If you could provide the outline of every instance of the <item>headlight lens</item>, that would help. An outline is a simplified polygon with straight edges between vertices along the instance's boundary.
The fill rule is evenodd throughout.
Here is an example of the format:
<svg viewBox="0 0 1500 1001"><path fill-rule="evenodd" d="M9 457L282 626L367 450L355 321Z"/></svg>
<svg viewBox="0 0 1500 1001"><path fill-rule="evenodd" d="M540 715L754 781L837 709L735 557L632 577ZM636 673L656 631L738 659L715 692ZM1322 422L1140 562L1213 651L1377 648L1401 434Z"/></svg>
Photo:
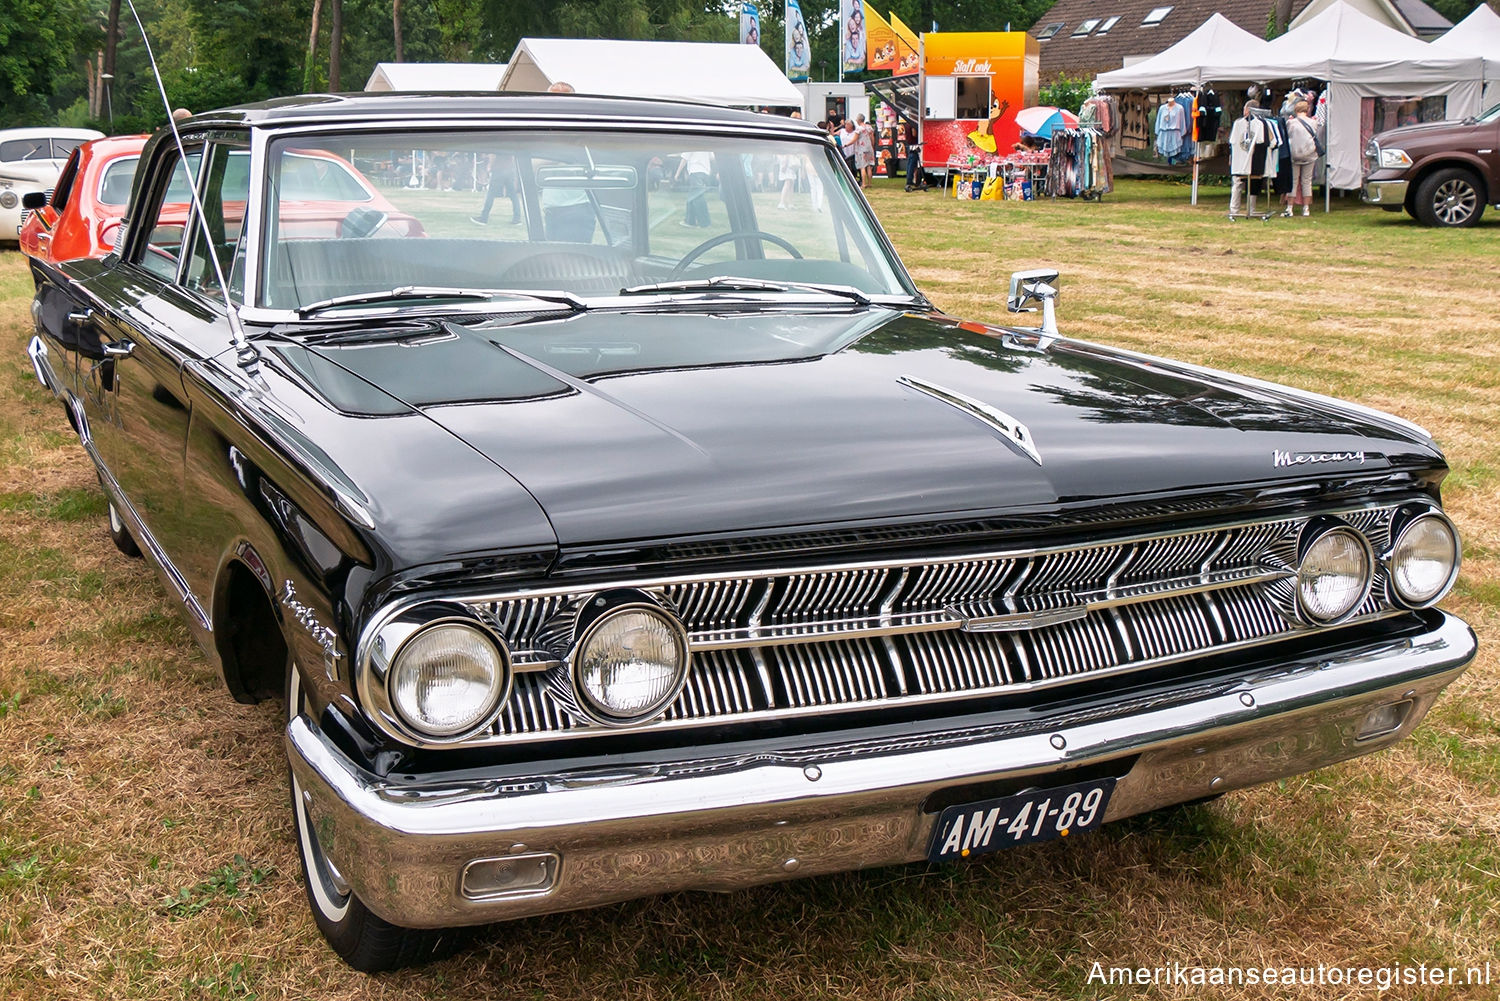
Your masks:
<svg viewBox="0 0 1500 1001"><path fill-rule="evenodd" d="M612 610L591 623L573 651L572 672L577 692L600 722L622 724L644 722L659 713L678 694L685 678L689 659L687 636L681 624L664 610L644 605L628 605Z"/></svg>
<svg viewBox="0 0 1500 1001"><path fill-rule="evenodd" d="M465 734L482 724L495 710L509 683L509 667L506 657L483 629L463 622L446 621L430 625L413 634L398 650L388 682L391 703L408 727L424 735L447 738Z"/></svg>
<svg viewBox="0 0 1500 1001"><path fill-rule="evenodd" d="M7 209L13 209L19 202L19 198L12 190L6 190L0 193L0 207Z"/></svg>
<svg viewBox="0 0 1500 1001"><path fill-rule="evenodd" d="M1388 563L1388 572L1397 597L1404 604L1415 607L1423 607L1436 602L1448 591L1456 575L1459 558L1459 547L1456 532L1446 518L1433 513L1416 517L1399 532Z"/></svg>
<svg viewBox="0 0 1500 1001"><path fill-rule="evenodd" d="M1372 562L1368 544L1360 534L1350 528L1339 527L1327 530L1313 539L1302 556L1298 573L1298 593L1300 606L1308 618L1321 623L1330 623L1341 619L1354 611L1367 595L1372 578Z"/></svg>
<svg viewBox="0 0 1500 1001"><path fill-rule="evenodd" d="M1413 160L1401 149L1381 148L1379 152L1379 164L1381 168L1402 168L1411 167Z"/></svg>

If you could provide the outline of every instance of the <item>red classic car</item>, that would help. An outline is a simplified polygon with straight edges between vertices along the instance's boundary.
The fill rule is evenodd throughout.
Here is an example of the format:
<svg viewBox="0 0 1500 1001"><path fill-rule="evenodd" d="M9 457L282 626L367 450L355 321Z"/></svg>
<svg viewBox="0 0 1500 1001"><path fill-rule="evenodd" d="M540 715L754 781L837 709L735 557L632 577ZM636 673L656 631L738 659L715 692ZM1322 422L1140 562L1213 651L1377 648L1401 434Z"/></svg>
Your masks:
<svg viewBox="0 0 1500 1001"><path fill-rule="evenodd" d="M52 262L107 255L113 247L128 201L139 156L147 135L100 138L79 146L69 159L48 202L37 205L18 236L21 248L28 255ZM392 236L423 236L425 230L419 220L396 209L348 161L323 151L307 150L289 156L282 170L283 199L279 218L290 236L301 238L334 238L344 235L345 227L384 229ZM157 224L186 220L189 199L187 173L180 166L168 192L169 204ZM230 157L231 168L242 174L241 190L248 190L249 152ZM244 201L225 203L237 223L244 213ZM196 172L199 159L190 153L187 167Z"/></svg>

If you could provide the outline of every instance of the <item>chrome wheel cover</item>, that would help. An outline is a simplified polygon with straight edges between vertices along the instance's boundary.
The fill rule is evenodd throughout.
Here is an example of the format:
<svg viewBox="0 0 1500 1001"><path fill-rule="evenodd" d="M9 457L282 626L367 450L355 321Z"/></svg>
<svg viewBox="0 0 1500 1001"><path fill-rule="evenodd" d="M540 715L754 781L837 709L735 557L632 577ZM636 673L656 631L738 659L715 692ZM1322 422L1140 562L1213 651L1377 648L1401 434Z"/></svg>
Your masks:
<svg viewBox="0 0 1500 1001"><path fill-rule="evenodd" d="M1466 181L1456 178L1446 181L1440 185L1434 194L1433 205L1434 212L1445 225L1460 225L1472 217L1477 207L1478 199L1477 191Z"/></svg>

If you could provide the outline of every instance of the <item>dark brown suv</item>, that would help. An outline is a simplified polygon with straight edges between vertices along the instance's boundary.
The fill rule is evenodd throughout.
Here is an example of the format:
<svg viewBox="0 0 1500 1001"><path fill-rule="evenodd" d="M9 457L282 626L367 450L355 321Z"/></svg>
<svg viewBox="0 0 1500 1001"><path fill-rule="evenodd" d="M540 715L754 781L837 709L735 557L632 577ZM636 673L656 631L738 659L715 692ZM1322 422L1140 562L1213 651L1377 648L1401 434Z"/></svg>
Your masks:
<svg viewBox="0 0 1500 1001"><path fill-rule="evenodd" d="M1424 225L1459 227L1477 224L1487 204L1500 204L1500 104L1476 118L1404 127L1377 134L1366 147L1367 171L1364 199L1394 212L1403 208Z"/></svg>

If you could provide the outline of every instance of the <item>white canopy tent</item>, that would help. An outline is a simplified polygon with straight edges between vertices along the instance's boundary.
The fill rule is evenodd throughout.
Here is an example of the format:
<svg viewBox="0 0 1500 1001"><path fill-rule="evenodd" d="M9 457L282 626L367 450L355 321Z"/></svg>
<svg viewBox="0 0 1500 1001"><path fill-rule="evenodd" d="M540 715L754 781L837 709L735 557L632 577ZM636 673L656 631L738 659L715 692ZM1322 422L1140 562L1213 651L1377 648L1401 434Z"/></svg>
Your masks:
<svg viewBox="0 0 1500 1001"><path fill-rule="evenodd" d="M802 108L802 95L759 46L743 44L582 39L549 39L523 38L514 51L499 85L502 91L545 92L553 82L568 82L578 93L615 96L694 100L726 106L776 106Z"/></svg>
<svg viewBox="0 0 1500 1001"><path fill-rule="evenodd" d="M497 91L506 66L502 63L400 63L389 62L377 64L364 88L365 92L412 91L460 92L465 91Z"/></svg>
<svg viewBox="0 0 1500 1001"><path fill-rule="evenodd" d="M1434 47L1462 54L1483 57L1485 85L1483 104L1488 108L1500 102L1500 14L1486 4L1481 4L1467 17L1442 36L1432 41Z"/></svg>
<svg viewBox="0 0 1500 1001"><path fill-rule="evenodd" d="M1100 74L1095 81L1095 90L1147 89L1186 84L1198 85L1228 80L1213 69L1222 63L1256 57L1269 43L1241 28L1218 12L1180 41L1152 57L1121 69Z"/></svg>
<svg viewBox="0 0 1500 1001"><path fill-rule="evenodd" d="M1363 178L1360 132L1361 99L1367 97L1446 97L1448 118L1460 118L1480 112L1482 60L1477 56L1442 49L1375 22L1341 0L1301 26L1272 41L1259 52L1209 68L1213 79L1267 81L1313 78L1329 81L1328 132L1328 177L1331 187L1358 188Z"/></svg>

